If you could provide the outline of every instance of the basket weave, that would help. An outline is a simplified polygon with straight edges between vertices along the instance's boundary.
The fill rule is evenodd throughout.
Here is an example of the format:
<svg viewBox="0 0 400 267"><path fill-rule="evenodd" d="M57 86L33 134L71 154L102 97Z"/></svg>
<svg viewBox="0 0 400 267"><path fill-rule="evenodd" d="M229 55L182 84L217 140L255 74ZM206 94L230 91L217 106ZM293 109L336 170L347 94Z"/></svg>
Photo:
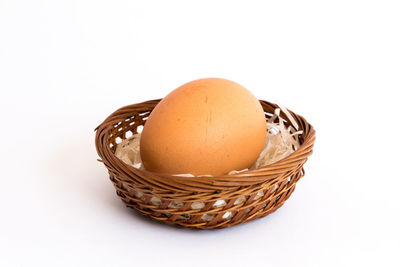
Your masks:
<svg viewBox="0 0 400 267"><path fill-rule="evenodd" d="M279 161L261 168L236 174L216 177L184 177L165 175L139 170L124 163L114 155L117 144L138 131L145 123L150 113L160 100L160 99L122 107L109 116L103 123L96 128L96 146L97 152L107 169L118 195L127 206L136 209L141 213L164 223L183 227L201 229L216 229L228 227L251 221L265 216L273 212L283 205L295 189L295 184L304 174L303 165L311 154L315 137L315 132L312 126L302 117L290 111L303 133L299 137L301 146L293 153ZM261 100L260 102L266 114L266 119L271 117L277 105ZM288 118L282 113L286 125L290 125Z"/></svg>

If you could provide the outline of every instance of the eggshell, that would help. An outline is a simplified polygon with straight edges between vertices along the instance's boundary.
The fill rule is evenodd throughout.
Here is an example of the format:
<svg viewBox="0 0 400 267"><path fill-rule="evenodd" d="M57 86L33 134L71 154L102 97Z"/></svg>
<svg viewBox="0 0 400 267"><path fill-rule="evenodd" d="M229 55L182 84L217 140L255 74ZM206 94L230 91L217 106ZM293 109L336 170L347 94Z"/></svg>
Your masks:
<svg viewBox="0 0 400 267"><path fill-rule="evenodd" d="M141 156L145 169L153 172L173 174L182 174L189 173L195 175L223 175L233 170L238 170L249 168L256 160L262 150L266 136L266 121L264 112L258 100L244 87L232 81L218 78L207 78L197 80L184 84L170 93L154 108L145 124L142 134L140 145Z"/></svg>

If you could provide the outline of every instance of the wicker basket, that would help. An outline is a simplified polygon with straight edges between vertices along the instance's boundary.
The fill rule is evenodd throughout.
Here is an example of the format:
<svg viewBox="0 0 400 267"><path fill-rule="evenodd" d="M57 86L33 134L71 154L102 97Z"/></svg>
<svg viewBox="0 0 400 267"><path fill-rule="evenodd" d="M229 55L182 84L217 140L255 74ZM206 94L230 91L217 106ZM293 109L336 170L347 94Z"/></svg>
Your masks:
<svg viewBox="0 0 400 267"><path fill-rule="evenodd" d="M312 126L302 117L290 111L303 132L300 136L300 148L287 157L275 163L258 169L237 174L217 177L184 177L165 175L139 170L124 163L114 155L117 144L142 128L152 110L161 99L131 105L121 108L109 116L96 130L96 148L101 161L107 168L118 195L127 206L136 209L141 213L164 223L183 227L199 229L216 229L228 227L251 221L265 216L273 212L283 205L295 189L295 184L304 174L303 165L311 154L315 137L315 132ZM261 100L267 119L271 117L277 105ZM286 125L290 123L283 113Z"/></svg>

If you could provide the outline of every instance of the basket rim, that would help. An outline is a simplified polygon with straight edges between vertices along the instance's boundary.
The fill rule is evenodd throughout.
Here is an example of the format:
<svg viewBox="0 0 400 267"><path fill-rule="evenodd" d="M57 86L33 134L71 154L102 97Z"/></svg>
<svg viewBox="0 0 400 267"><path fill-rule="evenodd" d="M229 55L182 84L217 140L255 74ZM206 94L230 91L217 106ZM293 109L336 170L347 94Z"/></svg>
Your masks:
<svg viewBox="0 0 400 267"><path fill-rule="evenodd" d="M209 185L216 186L238 186L251 185L269 181L271 183L279 179L282 173L286 172L290 169L296 169L297 166L302 165L313 152L313 146L315 139L315 131L312 125L301 116L288 109L288 110L299 125L299 130L303 130L302 137L303 141L298 149L289 155L273 163L253 170L249 170L234 174L229 174L217 176L200 176L188 177L162 173L153 172L146 170L140 170L123 162L112 151L107 142L107 135L114 127L112 126L122 120L116 118L137 108L153 109L158 102L163 99L154 99L121 107L108 116L99 126L95 128L96 135L95 139L97 152L100 157L99 161L111 166L115 169L123 173L125 178L138 178L147 182L158 184L171 185L171 182L179 184L185 187L191 185L198 189L203 185L205 189L209 189ZM280 107L276 104L264 100L259 100L262 105L265 112L265 106L269 106L273 109ZM285 114L280 115L290 123Z"/></svg>

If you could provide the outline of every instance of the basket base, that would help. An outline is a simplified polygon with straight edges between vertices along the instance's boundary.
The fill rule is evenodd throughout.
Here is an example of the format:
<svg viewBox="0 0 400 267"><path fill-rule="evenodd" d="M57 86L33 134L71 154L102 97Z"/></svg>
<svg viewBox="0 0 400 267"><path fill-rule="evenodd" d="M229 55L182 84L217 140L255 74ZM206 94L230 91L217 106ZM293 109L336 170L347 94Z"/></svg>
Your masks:
<svg viewBox="0 0 400 267"><path fill-rule="evenodd" d="M165 224L180 228L184 228L200 230L215 230L222 229L253 221L257 219L263 218L279 209L290 196L294 190L294 186L289 190L288 190L284 200L278 204L273 206L269 209L261 211L260 212L246 218L243 218L232 223L227 220L217 224L213 225L209 225L205 222L199 223L195 223L191 224L186 222L174 221L169 221L168 217L162 218L158 216L154 216L152 211L145 209L139 205L135 203L127 203L123 201L126 206L140 213L140 214L157 221Z"/></svg>
<svg viewBox="0 0 400 267"><path fill-rule="evenodd" d="M290 177L286 182L253 194L249 196L241 203L237 206L237 201L240 197L233 201L235 199L224 201L219 200L204 204L203 209L195 210L191 209L192 202L174 204L177 206L170 205L175 203L171 201L159 199L151 195L138 194L136 190L127 188L123 183L115 179L114 175L110 174L110 179L113 183L116 189L117 194L127 207L131 208L148 217L163 223L181 228L202 229L221 229L241 224L265 217L280 208L293 192L296 184L299 179L304 176L304 170L301 168ZM216 206L217 202L222 203L221 207Z"/></svg>

